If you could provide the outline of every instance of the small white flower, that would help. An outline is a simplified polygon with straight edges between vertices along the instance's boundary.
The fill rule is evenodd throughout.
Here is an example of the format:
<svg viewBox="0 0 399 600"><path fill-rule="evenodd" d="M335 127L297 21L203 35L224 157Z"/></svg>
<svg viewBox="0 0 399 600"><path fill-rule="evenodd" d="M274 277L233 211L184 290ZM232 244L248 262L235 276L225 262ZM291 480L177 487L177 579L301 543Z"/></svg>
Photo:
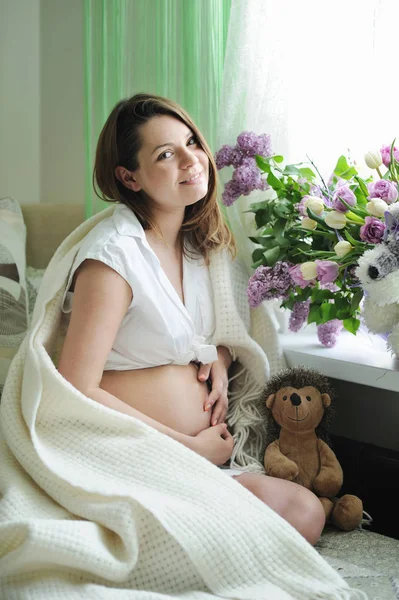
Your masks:
<svg viewBox="0 0 399 600"><path fill-rule="evenodd" d="M384 214L388 209L388 204L383 200L379 198L373 198L366 204L366 208L369 213L373 216L378 217L382 217Z"/></svg>
<svg viewBox="0 0 399 600"><path fill-rule="evenodd" d="M338 257L342 257L349 253L352 250L353 246L347 241L340 241L334 246L334 250L336 254Z"/></svg>
<svg viewBox="0 0 399 600"><path fill-rule="evenodd" d="M367 166L371 169L375 169L379 168L382 164L382 156L379 150L375 151L371 152L369 152L364 155L364 159L366 163Z"/></svg>
<svg viewBox="0 0 399 600"><path fill-rule="evenodd" d="M305 204L307 208L308 208L313 211L316 215L321 215L324 209L324 204L323 200L319 197L315 196L309 196L308 199Z"/></svg>
<svg viewBox="0 0 399 600"><path fill-rule="evenodd" d="M326 215L325 220L326 224L330 227L336 229L342 229L345 227L347 220L345 214L337 211L331 211Z"/></svg>
<svg viewBox="0 0 399 600"><path fill-rule="evenodd" d="M313 262L309 261L302 264L300 268L301 270L302 276L304 280L312 280L316 278L317 276L317 266L315 262Z"/></svg>
<svg viewBox="0 0 399 600"><path fill-rule="evenodd" d="M301 221L302 227L309 230L313 230L316 229L317 225L317 222L312 219L308 217L303 217Z"/></svg>

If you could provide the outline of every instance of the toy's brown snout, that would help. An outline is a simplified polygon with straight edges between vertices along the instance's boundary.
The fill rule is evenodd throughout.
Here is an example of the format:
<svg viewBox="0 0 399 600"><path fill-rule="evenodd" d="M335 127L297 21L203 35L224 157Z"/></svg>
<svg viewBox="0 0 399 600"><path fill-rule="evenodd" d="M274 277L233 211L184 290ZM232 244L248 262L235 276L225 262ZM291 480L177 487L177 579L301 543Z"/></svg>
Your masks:
<svg viewBox="0 0 399 600"><path fill-rule="evenodd" d="M291 402L293 406L298 406L301 404L301 400L300 396L296 393L292 393L290 397Z"/></svg>

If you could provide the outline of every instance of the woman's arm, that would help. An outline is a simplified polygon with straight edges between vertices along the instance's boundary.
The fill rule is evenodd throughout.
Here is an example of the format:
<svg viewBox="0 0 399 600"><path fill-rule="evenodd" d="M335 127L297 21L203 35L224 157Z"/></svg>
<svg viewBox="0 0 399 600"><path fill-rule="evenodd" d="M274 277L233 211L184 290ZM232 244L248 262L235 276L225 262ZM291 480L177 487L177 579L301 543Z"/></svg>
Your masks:
<svg viewBox="0 0 399 600"><path fill-rule="evenodd" d="M88 397L114 410L134 417L190 448L217 464L222 464L231 456L232 446L229 438L230 434L223 429L207 436L193 437L176 431L151 418L100 388L105 362L110 352L120 325L132 300L132 290L123 277L102 262L94 260L85 260L77 272L71 318L59 361L58 370L74 387ZM227 452L231 444L230 454Z"/></svg>

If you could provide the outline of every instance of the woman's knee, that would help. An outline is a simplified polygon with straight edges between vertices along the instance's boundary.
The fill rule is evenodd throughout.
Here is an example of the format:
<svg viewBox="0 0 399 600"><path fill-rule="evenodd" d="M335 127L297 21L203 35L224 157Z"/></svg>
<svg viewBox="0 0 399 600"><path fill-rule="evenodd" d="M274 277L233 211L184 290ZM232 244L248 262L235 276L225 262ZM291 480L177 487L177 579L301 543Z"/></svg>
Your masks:
<svg viewBox="0 0 399 600"><path fill-rule="evenodd" d="M316 544L320 537L325 524L325 512L321 503L318 497L306 488L304 488L300 500L294 512L294 518L298 524L297 529L312 545Z"/></svg>
<svg viewBox="0 0 399 600"><path fill-rule="evenodd" d="M237 477L237 480L255 495L286 520L310 543L315 544L319 539L325 523L325 514L320 501L312 492L300 485L287 481L262 475L244 474Z"/></svg>

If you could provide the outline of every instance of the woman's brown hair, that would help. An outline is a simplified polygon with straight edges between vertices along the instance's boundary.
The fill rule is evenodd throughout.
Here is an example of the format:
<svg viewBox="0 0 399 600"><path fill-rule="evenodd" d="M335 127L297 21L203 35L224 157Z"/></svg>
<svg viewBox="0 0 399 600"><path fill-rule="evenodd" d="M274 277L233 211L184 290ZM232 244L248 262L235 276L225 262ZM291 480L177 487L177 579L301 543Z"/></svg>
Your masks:
<svg viewBox="0 0 399 600"><path fill-rule="evenodd" d="M192 246L200 252L208 263L210 250L228 248L234 257L236 250L234 240L224 220L217 201L217 170L212 154L203 136L184 109L174 102L160 96L141 93L117 103L108 118L100 134L97 146L93 176L93 184L96 194L102 199L109 202L119 202L128 206L136 215L145 229L157 229L150 212L150 208L140 195L124 186L116 177L115 170L117 166L122 166L131 171L139 169L138 154L142 144L140 128L153 117L163 115L171 115L187 125L197 138L198 142L209 158L209 172L208 191L205 197L194 204L186 207L182 229Z"/></svg>

